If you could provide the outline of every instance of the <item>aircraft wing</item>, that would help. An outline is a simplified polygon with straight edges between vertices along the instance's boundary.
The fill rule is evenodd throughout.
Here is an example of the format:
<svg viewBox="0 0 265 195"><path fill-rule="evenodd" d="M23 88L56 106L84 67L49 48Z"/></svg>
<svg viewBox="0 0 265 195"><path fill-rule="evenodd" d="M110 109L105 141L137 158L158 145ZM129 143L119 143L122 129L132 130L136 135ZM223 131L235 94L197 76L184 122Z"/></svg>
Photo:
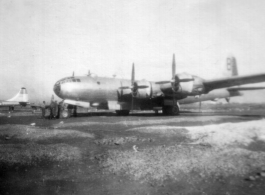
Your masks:
<svg viewBox="0 0 265 195"><path fill-rule="evenodd" d="M265 89L265 87L233 87L231 88L227 88L228 91L243 91L256 90L260 90Z"/></svg>
<svg viewBox="0 0 265 195"><path fill-rule="evenodd" d="M220 79L208 80L203 81L203 83L205 87L205 91L208 92L214 89L225 88L234 86L239 85L248 84L252 83L265 82L265 74L255 74L257 75L241 76L237 76L225 78Z"/></svg>

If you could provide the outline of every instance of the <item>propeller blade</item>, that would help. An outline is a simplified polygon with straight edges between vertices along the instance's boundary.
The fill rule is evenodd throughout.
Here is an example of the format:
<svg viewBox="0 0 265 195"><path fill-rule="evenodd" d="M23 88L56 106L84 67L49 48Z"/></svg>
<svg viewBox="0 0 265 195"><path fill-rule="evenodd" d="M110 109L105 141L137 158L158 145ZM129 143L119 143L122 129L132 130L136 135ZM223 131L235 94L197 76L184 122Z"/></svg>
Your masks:
<svg viewBox="0 0 265 195"><path fill-rule="evenodd" d="M134 106L134 97L136 94L137 90L136 86L137 86L135 83L135 71L134 64L133 62L132 68L131 83L131 88L130 86L132 93L132 99L131 106L131 110L133 110Z"/></svg>
<svg viewBox="0 0 265 195"><path fill-rule="evenodd" d="M175 81L157 81L159 82L155 82L155 84L165 84L170 83Z"/></svg>
<svg viewBox="0 0 265 195"><path fill-rule="evenodd" d="M179 79L179 82L187 82L194 81L194 78L188 78L184 79Z"/></svg>
<svg viewBox="0 0 265 195"><path fill-rule="evenodd" d="M174 79L176 72L176 67L175 58L175 54L173 54L172 68L172 79Z"/></svg>
<svg viewBox="0 0 265 195"><path fill-rule="evenodd" d="M134 108L134 97L132 95L132 99L131 110L135 109Z"/></svg>
<svg viewBox="0 0 265 195"><path fill-rule="evenodd" d="M131 87L125 86L121 86L123 87L119 87L119 89L131 89Z"/></svg>
<svg viewBox="0 0 265 195"><path fill-rule="evenodd" d="M134 64L133 62L132 69L131 82L132 87L133 86L135 81L135 73Z"/></svg>
<svg viewBox="0 0 265 195"><path fill-rule="evenodd" d="M150 87L146 85L138 85L134 87L137 89L144 89Z"/></svg>
<svg viewBox="0 0 265 195"><path fill-rule="evenodd" d="M74 76L74 70L72 76L73 78Z"/></svg>
<svg viewBox="0 0 265 195"><path fill-rule="evenodd" d="M170 80L172 81L160 81L154 83L156 84L164 84L171 83L175 83L175 80ZM190 78L192 79L189 78L187 79L179 79L178 83L179 82L185 82L194 81L194 78Z"/></svg>

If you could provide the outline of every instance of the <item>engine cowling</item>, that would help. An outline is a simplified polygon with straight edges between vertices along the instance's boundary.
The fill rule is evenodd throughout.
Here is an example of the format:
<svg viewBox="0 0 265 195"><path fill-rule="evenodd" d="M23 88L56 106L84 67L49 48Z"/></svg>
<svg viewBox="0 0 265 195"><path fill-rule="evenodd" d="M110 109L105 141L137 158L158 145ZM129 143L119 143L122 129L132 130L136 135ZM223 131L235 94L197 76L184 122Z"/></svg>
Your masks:
<svg viewBox="0 0 265 195"><path fill-rule="evenodd" d="M145 80L141 80L143 81L138 81L134 82L134 85L132 91L133 95L135 98L144 99L152 97L151 96L152 87L151 89L151 83Z"/></svg>
<svg viewBox="0 0 265 195"><path fill-rule="evenodd" d="M176 74L175 77L175 82L172 83L172 88L175 94L176 93L181 93L187 95L185 94L190 94L193 90L194 79L193 76L186 73L181 73L183 74Z"/></svg>
<svg viewBox="0 0 265 195"><path fill-rule="evenodd" d="M171 96L173 95L178 99L182 99L193 93L194 83L194 78L193 76L186 73L181 73L183 74L176 74L171 82L165 83L160 84L160 88L163 93L167 96Z"/></svg>

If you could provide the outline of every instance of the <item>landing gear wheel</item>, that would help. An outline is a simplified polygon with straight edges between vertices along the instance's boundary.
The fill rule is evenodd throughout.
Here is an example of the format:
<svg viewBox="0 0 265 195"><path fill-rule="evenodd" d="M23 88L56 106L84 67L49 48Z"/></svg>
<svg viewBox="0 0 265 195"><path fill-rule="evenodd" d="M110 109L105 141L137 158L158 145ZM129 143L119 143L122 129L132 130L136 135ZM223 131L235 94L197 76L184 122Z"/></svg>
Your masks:
<svg viewBox="0 0 265 195"><path fill-rule="evenodd" d="M73 116L76 117L77 117L77 106L74 106L73 111Z"/></svg>
<svg viewBox="0 0 265 195"><path fill-rule="evenodd" d="M176 105L174 107L173 105L172 111L172 115L179 115L179 107L180 106Z"/></svg>
<svg viewBox="0 0 265 195"><path fill-rule="evenodd" d="M117 115L120 116L128 116L130 111L131 110L116 110Z"/></svg>
<svg viewBox="0 0 265 195"><path fill-rule="evenodd" d="M171 106L163 106L162 111L163 115L170 115L170 112Z"/></svg>
<svg viewBox="0 0 265 195"><path fill-rule="evenodd" d="M173 106L163 106L162 110L164 115L179 115L179 106L177 105Z"/></svg>
<svg viewBox="0 0 265 195"><path fill-rule="evenodd" d="M62 110L60 114L60 118L69 118L70 116L70 111L68 110Z"/></svg>

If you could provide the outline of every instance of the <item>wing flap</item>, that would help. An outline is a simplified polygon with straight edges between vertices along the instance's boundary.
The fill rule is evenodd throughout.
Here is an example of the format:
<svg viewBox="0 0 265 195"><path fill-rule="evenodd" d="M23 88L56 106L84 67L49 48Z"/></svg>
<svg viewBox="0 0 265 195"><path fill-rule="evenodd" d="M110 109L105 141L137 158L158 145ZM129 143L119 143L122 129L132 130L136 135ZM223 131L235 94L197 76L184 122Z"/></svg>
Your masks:
<svg viewBox="0 0 265 195"><path fill-rule="evenodd" d="M257 75L242 76L238 76L226 78L211 80L205 80L203 83L205 87L205 91L208 92L214 89L216 89L230 87L238 85L248 84L261 82L265 82L265 74L255 74Z"/></svg>

